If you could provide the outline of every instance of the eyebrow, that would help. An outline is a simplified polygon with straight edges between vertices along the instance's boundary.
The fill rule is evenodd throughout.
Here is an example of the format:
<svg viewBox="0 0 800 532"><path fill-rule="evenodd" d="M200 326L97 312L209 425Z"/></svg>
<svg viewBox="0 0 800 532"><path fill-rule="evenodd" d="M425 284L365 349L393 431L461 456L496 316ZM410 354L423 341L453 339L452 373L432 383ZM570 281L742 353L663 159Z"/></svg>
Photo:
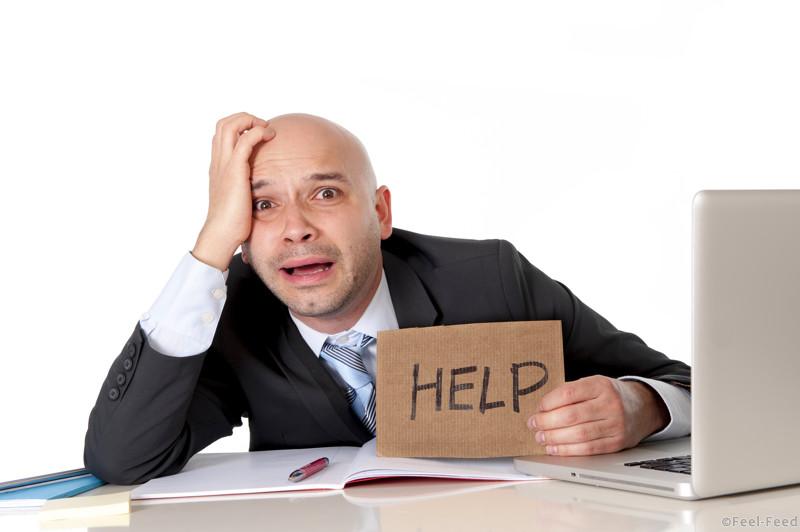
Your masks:
<svg viewBox="0 0 800 532"><path fill-rule="evenodd" d="M348 182L348 178L342 174L337 172L333 172L329 173L313 173L302 178L305 181L314 181L318 182L323 181L331 181ZM252 183L251 190L254 191L260 188L274 184L274 182L263 178Z"/></svg>

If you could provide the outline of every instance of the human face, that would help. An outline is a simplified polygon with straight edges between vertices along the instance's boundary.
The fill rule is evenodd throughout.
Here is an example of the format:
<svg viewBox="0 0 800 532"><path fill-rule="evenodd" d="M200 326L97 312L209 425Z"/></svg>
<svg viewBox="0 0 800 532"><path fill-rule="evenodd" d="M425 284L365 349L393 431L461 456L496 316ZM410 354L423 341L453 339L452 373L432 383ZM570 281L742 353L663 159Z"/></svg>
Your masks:
<svg viewBox="0 0 800 532"><path fill-rule="evenodd" d="M390 235L389 191L384 187L370 192L363 176L358 175L359 167L341 156L342 150L310 150L306 147L303 154L279 152L272 157L256 159L252 171L253 221L250 235L243 249L245 257L268 288L297 315L332 321L348 316L346 320L351 326L367 306L379 282L382 263L380 240Z"/></svg>

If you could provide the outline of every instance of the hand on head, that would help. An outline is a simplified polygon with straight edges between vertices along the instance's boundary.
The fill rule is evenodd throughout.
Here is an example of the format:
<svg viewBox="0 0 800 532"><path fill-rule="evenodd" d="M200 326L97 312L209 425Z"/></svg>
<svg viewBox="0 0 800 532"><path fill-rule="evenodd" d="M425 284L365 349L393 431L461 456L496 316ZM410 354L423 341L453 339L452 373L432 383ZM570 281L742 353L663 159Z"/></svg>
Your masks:
<svg viewBox="0 0 800 532"><path fill-rule="evenodd" d="M250 235L252 218L251 171L249 160L256 145L272 139L276 133L267 121L243 112L220 119L217 123L215 135L212 140L212 153L209 171L209 204L207 217L192 253L198 259L223 271L227 269L230 261L237 248Z"/></svg>

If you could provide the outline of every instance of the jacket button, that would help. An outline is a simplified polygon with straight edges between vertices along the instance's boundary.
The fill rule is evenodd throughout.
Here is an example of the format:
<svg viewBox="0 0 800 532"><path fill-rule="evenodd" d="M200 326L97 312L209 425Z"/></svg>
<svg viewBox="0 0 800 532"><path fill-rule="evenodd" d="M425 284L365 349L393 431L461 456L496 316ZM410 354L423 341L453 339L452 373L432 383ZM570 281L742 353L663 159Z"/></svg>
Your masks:
<svg viewBox="0 0 800 532"><path fill-rule="evenodd" d="M125 383L126 379L126 378L125 374L121 373L119 373L118 375L117 373L116 380L117 384L121 386Z"/></svg>
<svg viewBox="0 0 800 532"><path fill-rule="evenodd" d="M133 357L136 353L136 348L133 344L129 344L127 347L127 354L129 357Z"/></svg>
<svg viewBox="0 0 800 532"><path fill-rule="evenodd" d="M111 401L116 400L119 396L119 392L117 388L111 388L108 393L108 396Z"/></svg>
<svg viewBox="0 0 800 532"><path fill-rule="evenodd" d="M123 362L123 367L125 371L129 371L131 370L133 366L133 362L131 358L125 358Z"/></svg>

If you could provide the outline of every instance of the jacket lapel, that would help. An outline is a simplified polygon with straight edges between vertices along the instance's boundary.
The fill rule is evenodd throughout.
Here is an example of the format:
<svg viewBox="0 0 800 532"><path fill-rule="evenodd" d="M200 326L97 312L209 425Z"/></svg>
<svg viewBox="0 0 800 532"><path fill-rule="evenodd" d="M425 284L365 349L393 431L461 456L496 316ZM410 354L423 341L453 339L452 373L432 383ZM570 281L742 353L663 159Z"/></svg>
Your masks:
<svg viewBox="0 0 800 532"><path fill-rule="evenodd" d="M383 265L393 305L399 328L420 327L433 326L437 321L439 314L422 283L420 279L408 264L389 252L383 249Z"/></svg>

